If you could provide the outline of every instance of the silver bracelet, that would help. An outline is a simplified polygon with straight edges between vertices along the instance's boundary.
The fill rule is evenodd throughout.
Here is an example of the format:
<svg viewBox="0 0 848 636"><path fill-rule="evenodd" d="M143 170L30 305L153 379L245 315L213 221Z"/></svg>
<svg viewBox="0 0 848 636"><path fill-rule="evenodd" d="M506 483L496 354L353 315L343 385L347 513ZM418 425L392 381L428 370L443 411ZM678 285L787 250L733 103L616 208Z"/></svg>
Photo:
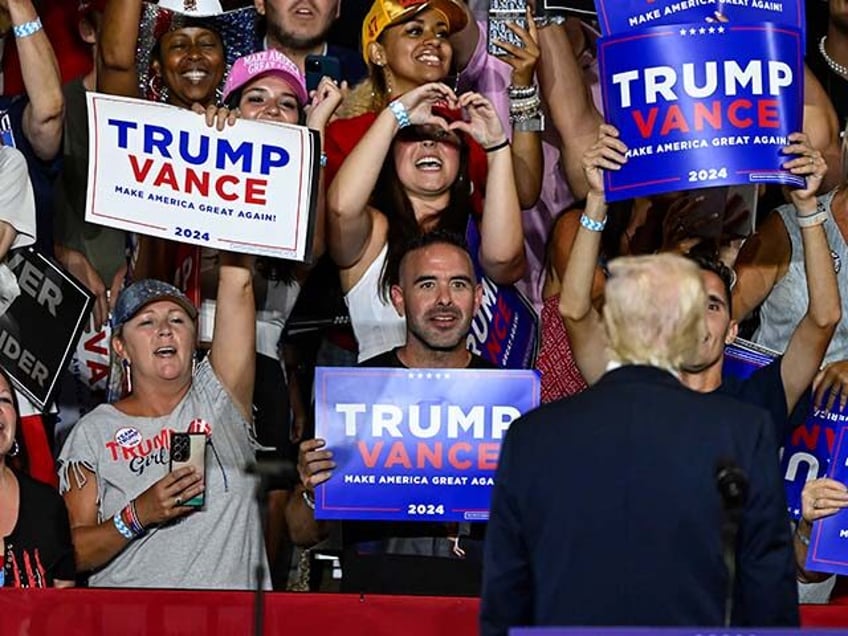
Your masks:
<svg viewBox="0 0 848 636"><path fill-rule="evenodd" d="M808 228L824 224L827 220L828 216L826 211L819 211L813 214L804 216L796 216L796 222L800 228Z"/></svg>
<svg viewBox="0 0 848 636"><path fill-rule="evenodd" d="M315 501L313 495L307 490L303 490L302 495L303 500L307 507L314 511L316 507Z"/></svg>
<svg viewBox="0 0 848 636"><path fill-rule="evenodd" d="M811 543L811 538L802 534L800 531L800 527L796 525L795 535L801 542L805 546L809 547Z"/></svg>

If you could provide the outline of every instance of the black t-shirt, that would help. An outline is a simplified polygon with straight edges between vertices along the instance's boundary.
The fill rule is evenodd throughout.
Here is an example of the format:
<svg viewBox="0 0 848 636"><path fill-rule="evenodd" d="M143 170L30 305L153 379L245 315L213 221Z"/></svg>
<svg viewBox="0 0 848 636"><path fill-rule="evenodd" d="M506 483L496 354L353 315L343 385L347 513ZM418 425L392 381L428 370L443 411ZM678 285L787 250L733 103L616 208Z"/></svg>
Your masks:
<svg viewBox="0 0 848 636"><path fill-rule="evenodd" d="M453 524L434 522L343 522L342 527L344 549L342 591L354 593L447 595L477 596L480 592L482 560L482 546L486 524ZM430 554L414 555L387 554L391 542L399 539L414 539L425 550L430 550ZM394 349L362 362L359 367L405 368ZM490 362L472 353L466 369L493 369L497 367ZM465 553L463 559L448 549L457 533L461 537L458 545ZM441 556L430 556L436 552Z"/></svg>
<svg viewBox="0 0 848 636"><path fill-rule="evenodd" d="M397 354L398 349L394 349L373 357L360 363L358 366L365 367L400 368L407 368L400 360ZM471 358L466 368L471 369L494 369L498 367L487 360L471 352Z"/></svg>
<svg viewBox="0 0 848 636"><path fill-rule="evenodd" d="M62 497L51 487L13 470L19 484L19 497L20 501L18 519L12 533L5 538L5 553L3 563L4 587L52 587L55 579L73 581L75 577L74 557L67 511Z"/></svg>
<svg viewBox="0 0 848 636"><path fill-rule="evenodd" d="M791 413L787 412L785 391L781 375L781 365L782 357L778 357L770 363L757 370L747 380L731 376L724 376L722 384L718 391L751 405L758 406L769 412L774 426L776 444L781 445L796 427L803 423L811 408L811 396L810 391L805 392Z"/></svg>

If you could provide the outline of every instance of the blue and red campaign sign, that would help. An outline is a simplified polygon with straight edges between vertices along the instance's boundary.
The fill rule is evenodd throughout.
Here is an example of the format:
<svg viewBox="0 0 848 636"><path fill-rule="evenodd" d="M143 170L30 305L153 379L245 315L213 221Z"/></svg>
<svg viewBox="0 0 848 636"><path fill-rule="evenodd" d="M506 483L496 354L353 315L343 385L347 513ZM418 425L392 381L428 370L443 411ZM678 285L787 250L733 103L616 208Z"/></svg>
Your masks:
<svg viewBox="0 0 848 636"><path fill-rule="evenodd" d="M480 236L475 220L470 219L466 231L466 239L477 277L483 289L482 304L474 315L466 343L468 349L499 367L518 369L533 368L537 356L539 344L539 318L531 304L514 285L499 285L486 277L479 260Z"/></svg>
<svg viewBox="0 0 848 636"><path fill-rule="evenodd" d="M797 28L803 32L805 28L805 14L803 0L782 0L778 2L763 0L698 0L694 2L677 0L595 0L602 35L619 35L636 29L685 23L728 24L758 24L769 22Z"/></svg>
<svg viewBox="0 0 848 636"><path fill-rule="evenodd" d="M848 413L839 410L838 404L831 410L824 410L813 407L804 419L802 424L794 429L785 440L776 440L781 447L780 459L789 514L794 519L799 519L801 515L801 493L806 481L825 476L831 465L831 458L839 425L843 421L848 421ZM726 347L723 374L744 379L773 360L776 354L766 349L738 338L734 343Z"/></svg>
<svg viewBox="0 0 848 636"><path fill-rule="evenodd" d="M803 106L803 48L801 31L791 26L688 23L681 25L646 28L620 35L601 38L598 47L605 119L619 129L622 141L628 146L628 161L619 171L605 170L605 190L608 201L704 187L758 183L774 183L803 186L804 180L780 168L788 158L780 152L790 133L801 130Z"/></svg>
<svg viewBox="0 0 848 636"><path fill-rule="evenodd" d="M317 489L315 516L319 519L423 521L487 521L493 479L504 434L514 419L539 405L540 382L538 373L532 370L402 369L318 367L316 371L316 437L324 438L336 464L331 478Z"/></svg>
<svg viewBox="0 0 848 636"><path fill-rule="evenodd" d="M844 509L831 516L818 520L814 524L807 556L806 567L812 571L848 574L848 509ZM833 428L835 435L835 445L827 476L848 485L848 414L841 413L833 416Z"/></svg>

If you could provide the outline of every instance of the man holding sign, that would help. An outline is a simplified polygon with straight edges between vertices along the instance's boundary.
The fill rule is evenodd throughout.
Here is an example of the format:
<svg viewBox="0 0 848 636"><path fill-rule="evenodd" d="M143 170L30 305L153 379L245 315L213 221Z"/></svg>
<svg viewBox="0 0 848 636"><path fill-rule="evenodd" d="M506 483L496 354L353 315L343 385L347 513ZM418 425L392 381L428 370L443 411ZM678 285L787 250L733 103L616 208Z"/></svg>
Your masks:
<svg viewBox="0 0 848 636"><path fill-rule="evenodd" d="M407 340L405 345L366 361L362 366L419 369L493 369L492 364L467 350L465 344L472 318L482 300L482 288L476 280L471 259L461 238L447 232L437 231L425 235L410 244L400 262L396 283L391 288L392 302L399 313L406 316ZM478 594L482 553L482 526L468 523L433 523L344 522L344 548L342 591L385 593ZM311 546L327 536L328 525L314 521L314 488L330 479L336 466L332 451L325 449L325 439L314 439L301 443L298 465L301 483L287 510L287 519L294 543ZM373 545L369 552L361 545L367 541Z"/></svg>

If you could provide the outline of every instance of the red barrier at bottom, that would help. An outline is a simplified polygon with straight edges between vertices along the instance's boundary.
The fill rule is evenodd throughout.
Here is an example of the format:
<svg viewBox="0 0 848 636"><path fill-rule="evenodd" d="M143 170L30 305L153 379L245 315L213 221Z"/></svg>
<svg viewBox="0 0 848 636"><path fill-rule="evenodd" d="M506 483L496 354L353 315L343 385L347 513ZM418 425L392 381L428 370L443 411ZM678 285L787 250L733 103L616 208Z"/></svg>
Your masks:
<svg viewBox="0 0 848 636"><path fill-rule="evenodd" d="M152 591L130 590L27 590L5 589L0 592L0 635L24 634L31 636L92 636L100 634L125 636L202 634L206 636L250 635L253 628L253 595L245 592ZM478 599L450 598L319 594L273 593L265 595L265 633L269 636L318 635L373 636L473 636L477 634ZM801 606L804 626L848 626L848 606Z"/></svg>

